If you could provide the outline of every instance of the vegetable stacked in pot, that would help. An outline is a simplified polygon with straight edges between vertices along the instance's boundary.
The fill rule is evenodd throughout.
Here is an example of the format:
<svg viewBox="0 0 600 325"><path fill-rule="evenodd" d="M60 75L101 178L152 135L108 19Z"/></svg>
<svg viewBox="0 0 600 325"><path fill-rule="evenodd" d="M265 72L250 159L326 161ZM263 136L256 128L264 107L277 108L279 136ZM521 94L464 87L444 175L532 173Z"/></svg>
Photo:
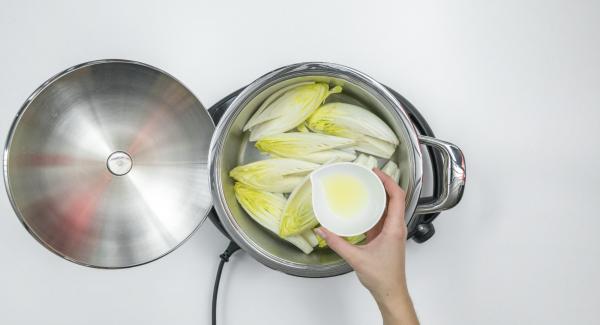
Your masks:
<svg viewBox="0 0 600 325"><path fill-rule="evenodd" d="M308 175L314 170L325 164L350 161L371 169L378 166L378 161L374 156L389 160L399 143L398 138L388 125L367 109L354 105L338 102L323 104L329 95L342 92L342 88L338 86L331 88L326 83L304 82L286 87L276 92L266 99L242 129L250 132L249 141L256 141L256 147L270 158L235 167L229 174L236 181L234 189L237 200L245 211L259 224L300 249L307 255L316 247L326 247L326 243L313 232L318 224L313 211L311 184ZM390 159L381 170L398 182L400 176L398 166ZM365 239L365 234L346 238L350 242L356 244Z"/></svg>

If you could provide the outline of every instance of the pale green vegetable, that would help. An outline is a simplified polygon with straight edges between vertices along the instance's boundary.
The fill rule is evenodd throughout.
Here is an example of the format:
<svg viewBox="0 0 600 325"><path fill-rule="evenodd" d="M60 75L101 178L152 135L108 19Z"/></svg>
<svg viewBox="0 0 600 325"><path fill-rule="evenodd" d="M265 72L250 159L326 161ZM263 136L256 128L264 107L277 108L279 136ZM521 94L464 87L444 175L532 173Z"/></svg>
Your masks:
<svg viewBox="0 0 600 325"><path fill-rule="evenodd" d="M303 181L308 173L320 166L320 165L302 160L281 158L263 160L236 167L230 171L229 175L235 180L260 190L279 193L289 193Z"/></svg>
<svg viewBox="0 0 600 325"><path fill-rule="evenodd" d="M246 131L252 127L264 121L265 120L259 120L259 117L266 118L262 113L270 104L282 96L286 92L294 88L305 85L314 84L316 82L309 81L307 82L302 82L290 85L279 90L275 92L266 99L248 121L244 127L242 131Z"/></svg>
<svg viewBox="0 0 600 325"><path fill-rule="evenodd" d="M354 161L353 162L366 168L371 169L378 167L378 162L376 158L372 156L363 154L359 154L358 158Z"/></svg>
<svg viewBox="0 0 600 325"><path fill-rule="evenodd" d="M369 169L372 169L378 167L378 162L376 158L372 156L368 156L367 163Z"/></svg>
<svg viewBox="0 0 600 325"><path fill-rule="evenodd" d="M354 147L357 151L387 159L391 157L396 149L396 145L379 139L368 136L364 136L358 139L357 138L357 143Z"/></svg>
<svg viewBox="0 0 600 325"><path fill-rule="evenodd" d="M313 231L312 229L309 229L301 233L301 236L313 247L317 246L319 242L317 236Z"/></svg>
<svg viewBox="0 0 600 325"><path fill-rule="evenodd" d="M315 132L356 139L357 143L354 148L359 151L385 158L389 158L391 156L399 142L398 138L389 126L377 116L371 112L361 107L355 105L344 103L329 103L318 108L310 117L307 122L308 128Z"/></svg>
<svg viewBox="0 0 600 325"><path fill-rule="evenodd" d="M305 160L321 164L327 164L335 162L346 162L354 160L356 158L356 154L354 150L350 151L333 149L334 150L329 150L317 152L312 153L308 154L301 158Z"/></svg>
<svg viewBox="0 0 600 325"><path fill-rule="evenodd" d="M399 142L398 138L389 126L377 116L365 108L350 104L336 102L338 103L330 103L322 106L308 119L308 126L312 131L352 138L359 138L363 135L367 135L397 145Z"/></svg>
<svg viewBox="0 0 600 325"><path fill-rule="evenodd" d="M234 186L234 190L236 198L246 213L255 221L263 227L278 235L281 222L281 216L286 200L282 194L276 194L258 190L241 183L236 182ZM297 236L289 236L284 239L302 250L305 254L309 254L315 245L310 244L303 236L295 235Z"/></svg>
<svg viewBox="0 0 600 325"><path fill-rule="evenodd" d="M368 167L367 166L368 157L364 154L359 154L357 158L353 162L364 167Z"/></svg>
<svg viewBox="0 0 600 325"><path fill-rule="evenodd" d="M316 133L288 132L264 137L256 142L256 147L261 151L271 153L283 157L301 157L307 154L321 151L350 146L354 144L354 140L346 138L323 134Z"/></svg>
<svg viewBox="0 0 600 325"><path fill-rule="evenodd" d="M280 236L285 237L292 235L296 235L313 228L318 224L318 222L315 217L312 204L312 194L311 183L309 177L306 177L304 181L293 190L288 199L283 211L281 226L279 232Z"/></svg>
<svg viewBox="0 0 600 325"><path fill-rule="evenodd" d="M315 235L317 236L318 243L318 247L320 248L324 248L328 246L326 240L320 236L319 235Z"/></svg>
<svg viewBox="0 0 600 325"><path fill-rule="evenodd" d="M300 132L306 133L310 132L310 131L307 127L305 123L303 123L299 125L296 129Z"/></svg>
<svg viewBox="0 0 600 325"><path fill-rule="evenodd" d="M351 146L356 142L352 139L315 133L290 132L264 137L256 142L256 146L260 151L272 154L277 157L294 158L301 159L317 163L324 163L330 160L343 161L350 161L354 159L355 155L353 150L347 151L333 150L333 149Z"/></svg>
<svg viewBox="0 0 600 325"><path fill-rule="evenodd" d="M352 244L357 244L361 242L366 238L366 234L360 234L355 236L343 237L346 241ZM317 235L318 245L319 248L324 248L328 246L326 240L321 237Z"/></svg>
<svg viewBox="0 0 600 325"><path fill-rule="evenodd" d="M389 160L384 166L382 169L382 173L383 172L389 176L397 183L399 182L400 175L400 171L396 163L391 160Z"/></svg>
<svg viewBox="0 0 600 325"><path fill-rule="evenodd" d="M329 85L325 83L315 83L298 86L288 90L261 110L257 111L244 127L244 130L250 130L250 141L256 141L263 137L277 134L291 130L304 122L323 102L330 94L341 92L341 87L337 86L329 90Z"/></svg>

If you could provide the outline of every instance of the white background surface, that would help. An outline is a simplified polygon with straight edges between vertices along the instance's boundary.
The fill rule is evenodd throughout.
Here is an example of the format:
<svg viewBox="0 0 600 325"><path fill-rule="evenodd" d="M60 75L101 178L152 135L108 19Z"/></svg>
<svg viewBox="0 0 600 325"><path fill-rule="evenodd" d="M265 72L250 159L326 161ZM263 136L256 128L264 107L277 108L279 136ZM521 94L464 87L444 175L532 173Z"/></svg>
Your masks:
<svg viewBox="0 0 600 325"><path fill-rule="evenodd" d="M0 133L4 139L14 115L28 95L44 80L69 66L99 58L122 58L142 61L166 70L184 82L208 108L224 96L276 67L301 61L324 60L352 66L395 88L420 108L439 138L456 143L465 151L468 167L467 191L460 205L436 219L437 234L423 246L409 241L407 257L409 286L422 324L597 324L600 318L600 220L596 206L599 197L600 121L600 2L596 1L518 1L298 1L246 1L235 4L231 1L136 1L0 1ZM219 255L227 243L209 221L179 250L151 264L127 270L105 271L78 266L56 257L31 238L17 220L4 193L0 197L0 324L209 324L210 296ZM374 303L352 274L328 279L301 279L267 269L244 254L237 254L226 267L219 310L220 324L377 324L381 320Z"/></svg>

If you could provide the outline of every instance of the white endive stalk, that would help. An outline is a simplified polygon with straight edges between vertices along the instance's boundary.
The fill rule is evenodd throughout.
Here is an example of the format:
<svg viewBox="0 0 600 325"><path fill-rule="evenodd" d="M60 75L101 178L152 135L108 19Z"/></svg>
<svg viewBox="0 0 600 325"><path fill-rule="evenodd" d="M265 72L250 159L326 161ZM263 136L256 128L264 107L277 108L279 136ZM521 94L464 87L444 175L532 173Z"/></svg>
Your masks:
<svg viewBox="0 0 600 325"><path fill-rule="evenodd" d="M313 231L312 228L301 233L301 236L313 247L317 246L319 242L318 243L318 239L316 235Z"/></svg>
<svg viewBox="0 0 600 325"><path fill-rule="evenodd" d="M399 182L400 175L400 171L396 163L391 160L389 160L384 166L382 169L382 173L383 172L389 176L397 183Z"/></svg>
<svg viewBox="0 0 600 325"><path fill-rule="evenodd" d="M364 154L359 154L357 158L353 162L364 167L365 167L369 166L367 164L368 157Z"/></svg>
<svg viewBox="0 0 600 325"><path fill-rule="evenodd" d="M376 158L375 157L363 154L360 154L357 159L353 162L366 168L371 169L378 167L378 162Z"/></svg>
<svg viewBox="0 0 600 325"><path fill-rule="evenodd" d="M396 145L389 142L368 136L363 136L363 137L356 139L356 144L353 148L357 151L376 156L386 159L388 159L392 156L396 149Z"/></svg>
<svg viewBox="0 0 600 325"><path fill-rule="evenodd" d="M354 160L356 157L355 151L333 149L331 150L321 151L308 154L301 158L311 162L322 164L326 164L336 162L346 162Z"/></svg>

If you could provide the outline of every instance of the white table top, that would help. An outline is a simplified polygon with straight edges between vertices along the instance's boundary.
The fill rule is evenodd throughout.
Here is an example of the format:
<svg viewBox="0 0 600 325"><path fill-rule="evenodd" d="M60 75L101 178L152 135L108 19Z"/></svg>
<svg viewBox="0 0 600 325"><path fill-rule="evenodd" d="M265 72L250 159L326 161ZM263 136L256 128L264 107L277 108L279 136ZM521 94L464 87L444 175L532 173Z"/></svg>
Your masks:
<svg viewBox="0 0 600 325"><path fill-rule="evenodd" d="M120 58L142 61L164 69L184 82L207 107L268 71L292 62L319 60L336 62L358 68L398 91L420 108L439 138L456 143L465 151L468 168L467 188L462 203L435 220L437 234L424 245L409 242L407 257L409 286L422 324L594 324L599 320L598 295L600 291L600 219L593 203L598 202L600 175L600 1L497 1L399 1L391 2L305 1L289 6L280 1L247 1L234 5L227 1L164 1L78 1L3 1L0 12L0 104L0 131L3 143L13 116L30 93L48 77L74 64L101 58ZM40 246L19 223L5 194L0 195L0 324L208 324L210 319L210 298L219 255L227 242L208 221L186 244L168 256L150 264L132 269L109 271L86 268L62 260ZM220 324L375 324L381 322L377 307L352 274L328 279L302 279L271 271L244 254L235 253L224 274L219 308Z"/></svg>

